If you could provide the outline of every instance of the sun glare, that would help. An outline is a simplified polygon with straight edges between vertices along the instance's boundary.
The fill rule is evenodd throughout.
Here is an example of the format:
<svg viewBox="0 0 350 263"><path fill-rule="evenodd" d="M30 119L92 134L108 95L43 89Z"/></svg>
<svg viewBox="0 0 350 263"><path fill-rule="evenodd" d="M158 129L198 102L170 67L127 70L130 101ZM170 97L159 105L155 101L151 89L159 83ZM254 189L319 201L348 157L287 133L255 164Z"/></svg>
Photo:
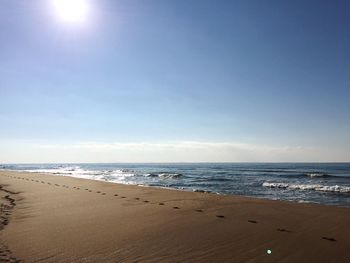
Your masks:
<svg viewBox="0 0 350 263"><path fill-rule="evenodd" d="M85 21L89 12L89 7L87 1L88 0L53 0L53 4L59 17L63 20L67 22L76 23L80 23Z"/></svg>

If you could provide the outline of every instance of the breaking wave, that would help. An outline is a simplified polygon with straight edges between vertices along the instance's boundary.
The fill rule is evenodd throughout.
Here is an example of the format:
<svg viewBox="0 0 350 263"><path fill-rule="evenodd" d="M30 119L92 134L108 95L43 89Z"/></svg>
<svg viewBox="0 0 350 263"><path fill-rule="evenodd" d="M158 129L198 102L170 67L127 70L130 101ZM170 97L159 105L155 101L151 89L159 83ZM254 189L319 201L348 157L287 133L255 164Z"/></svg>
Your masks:
<svg viewBox="0 0 350 263"><path fill-rule="evenodd" d="M146 177L155 177L169 179L175 179L183 176L183 174L179 173L167 173L163 172L161 173L153 173L145 174Z"/></svg>
<svg viewBox="0 0 350 263"><path fill-rule="evenodd" d="M309 190L325 192L346 193L350 193L350 187L348 186L343 186L335 185L331 186L316 184L291 184L285 183L269 182L265 182L261 185L264 187L275 188L285 189L298 190Z"/></svg>
<svg viewBox="0 0 350 263"><path fill-rule="evenodd" d="M89 170L83 169L79 166L70 166L66 167L58 167L47 169L34 169L22 170L28 172L43 173L47 173L57 175L65 175L89 179L93 179L112 180L118 177L120 179L124 177L148 177L152 178L153 177L161 179L175 179L179 178L183 176L183 174L179 173L164 172L152 173L138 173L131 169L104 170Z"/></svg>
<svg viewBox="0 0 350 263"><path fill-rule="evenodd" d="M306 173L305 175L311 178L315 178L326 177L330 177L332 176L326 173L322 173L316 172L314 173Z"/></svg>

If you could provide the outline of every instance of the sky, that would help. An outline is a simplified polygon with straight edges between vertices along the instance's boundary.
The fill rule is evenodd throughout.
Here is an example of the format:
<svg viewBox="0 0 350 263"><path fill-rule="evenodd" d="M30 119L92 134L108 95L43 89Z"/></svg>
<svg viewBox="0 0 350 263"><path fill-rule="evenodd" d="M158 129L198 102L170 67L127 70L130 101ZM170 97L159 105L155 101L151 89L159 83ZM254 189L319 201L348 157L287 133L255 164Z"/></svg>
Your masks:
<svg viewBox="0 0 350 263"><path fill-rule="evenodd" d="M69 162L340 162L350 161L350 2L313 0L271 1L248 0L235 1L179 0L175 1L153 0L75 0L78 4L57 5L57 0L0 0L0 163Z"/></svg>

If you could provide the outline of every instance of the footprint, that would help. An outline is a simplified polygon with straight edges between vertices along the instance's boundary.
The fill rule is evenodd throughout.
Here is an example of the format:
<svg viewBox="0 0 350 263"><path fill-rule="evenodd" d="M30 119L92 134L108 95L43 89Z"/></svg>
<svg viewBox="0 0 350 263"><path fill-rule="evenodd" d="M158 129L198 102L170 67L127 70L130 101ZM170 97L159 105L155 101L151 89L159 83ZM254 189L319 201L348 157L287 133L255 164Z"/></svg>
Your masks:
<svg viewBox="0 0 350 263"><path fill-rule="evenodd" d="M161 203L157 203L160 205L164 205L164 203L160 202Z"/></svg>
<svg viewBox="0 0 350 263"><path fill-rule="evenodd" d="M201 209L197 209L194 211L199 212L203 212L203 210Z"/></svg>
<svg viewBox="0 0 350 263"><path fill-rule="evenodd" d="M127 198L125 196L121 196L121 198Z"/></svg>
<svg viewBox="0 0 350 263"><path fill-rule="evenodd" d="M102 195L106 195L106 193L102 193Z"/></svg>
<svg viewBox="0 0 350 263"><path fill-rule="evenodd" d="M223 215L216 215L216 217L221 218L225 218L225 216Z"/></svg>
<svg viewBox="0 0 350 263"><path fill-rule="evenodd" d="M96 193L101 193L101 191L97 191Z"/></svg>
<svg viewBox="0 0 350 263"><path fill-rule="evenodd" d="M92 192L92 190L89 190L89 192Z"/></svg>
<svg viewBox="0 0 350 263"><path fill-rule="evenodd" d="M324 239L328 241L334 242L337 241L336 239L328 237L322 237L322 239Z"/></svg>
<svg viewBox="0 0 350 263"><path fill-rule="evenodd" d="M114 194L114 196L118 196L118 194Z"/></svg>
<svg viewBox="0 0 350 263"><path fill-rule="evenodd" d="M282 228L278 228L277 231L290 233L292 231Z"/></svg>
<svg viewBox="0 0 350 263"><path fill-rule="evenodd" d="M258 222L254 220L248 220L249 223L253 223L256 224Z"/></svg>
<svg viewBox="0 0 350 263"><path fill-rule="evenodd" d="M180 208L176 206L174 207L172 208L174 209L180 209Z"/></svg>
<svg viewBox="0 0 350 263"><path fill-rule="evenodd" d="M141 199L137 197L136 199L135 197L135 200L139 200Z"/></svg>
<svg viewBox="0 0 350 263"><path fill-rule="evenodd" d="M142 201L145 203L146 203L150 202L147 200Z"/></svg>

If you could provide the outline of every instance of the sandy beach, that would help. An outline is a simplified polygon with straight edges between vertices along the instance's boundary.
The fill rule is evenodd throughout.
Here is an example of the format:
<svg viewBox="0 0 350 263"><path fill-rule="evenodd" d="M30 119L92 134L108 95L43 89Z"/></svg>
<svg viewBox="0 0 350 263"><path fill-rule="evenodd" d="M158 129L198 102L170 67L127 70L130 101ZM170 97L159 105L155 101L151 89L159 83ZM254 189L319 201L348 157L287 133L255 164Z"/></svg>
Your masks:
<svg viewBox="0 0 350 263"><path fill-rule="evenodd" d="M67 177L33 173L0 171L1 197L0 262L347 262L350 245L350 209L320 205L265 200L234 196L226 196L124 185ZM267 254L268 248L273 253Z"/></svg>

